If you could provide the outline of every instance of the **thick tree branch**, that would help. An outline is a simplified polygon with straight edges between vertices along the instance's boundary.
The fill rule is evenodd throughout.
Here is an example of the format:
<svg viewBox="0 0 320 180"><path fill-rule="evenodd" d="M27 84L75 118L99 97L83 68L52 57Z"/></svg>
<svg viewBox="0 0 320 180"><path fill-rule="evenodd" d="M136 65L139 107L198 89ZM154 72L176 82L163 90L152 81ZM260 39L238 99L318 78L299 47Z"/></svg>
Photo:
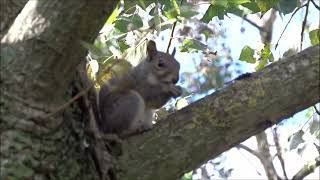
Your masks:
<svg viewBox="0 0 320 180"><path fill-rule="evenodd" d="M320 166L320 157L317 157L314 161L307 163L309 164L304 165L302 169L299 170L297 174L293 176L292 180L301 180L303 179L308 175L314 171L316 167Z"/></svg>
<svg viewBox="0 0 320 180"><path fill-rule="evenodd" d="M123 143L123 154L119 159L119 172L121 179L126 179L134 177L139 180L158 179L178 179L183 173L193 169L239 143L288 117L292 116L293 114L313 105L319 101L319 86L320 82L319 73L319 46L313 46L296 55L283 59L248 77L240 80L236 80L233 84L206 97L170 115L165 119L161 121L150 131L138 136L132 137Z"/></svg>
<svg viewBox="0 0 320 180"><path fill-rule="evenodd" d="M80 41L92 42L105 22L106 18L110 15L118 1L98 0L70 0L66 1L56 0L29 0L11 26L9 30L1 40L0 87L1 120L0 127L1 151L0 155L1 163L1 179L95 179L96 175L90 167L90 159L86 153L86 147L84 131L84 118L88 115L81 111L76 113L76 105L67 109L63 112L37 121L29 117L37 117L54 111L62 104L67 101L80 85L75 83L70 85L72 80L76 79L76 70L77 66L87 53L85 48L81 46Z"/></svg>
<svg viewBox="0 0 320 180"><path fill-rule="evenodd" d="M107 1L95 0L91 1L83 0L79 1L75 0L62 2L57 0L51 0L49 1L28 1L24 8L14 22L6 35L1 40L1 49L2 61L1 76L5 83L10 85L10 93L15 93L14 91L23 89L26 92L21 95L27 95L29 99L48 100L52 104L52 98L60 99L64 93L70 82L74 77L77 65L86 56L86 49L80 45L80 41L92 42L97 35L108 15L106 12L111 12L118 1Z"/></svg>

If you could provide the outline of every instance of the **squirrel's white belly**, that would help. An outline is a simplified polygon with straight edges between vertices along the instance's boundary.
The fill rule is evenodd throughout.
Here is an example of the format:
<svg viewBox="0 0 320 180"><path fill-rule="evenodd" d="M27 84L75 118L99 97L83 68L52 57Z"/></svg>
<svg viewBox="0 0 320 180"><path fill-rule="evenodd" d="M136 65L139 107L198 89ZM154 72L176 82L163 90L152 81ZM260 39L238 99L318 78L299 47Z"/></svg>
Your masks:
<svg viewBox="0 0 320 180"><path fill-rule="evenodd" d="M142 131L147 130L152 128L152 123L154 115L155 110L154 109L150 109L146 107L145 102L141 95L137 92L133 90L129 93L131 93L135 94L138 98L139 100L138 107L138 111L136 116L131 118L134 118L131 125L129 129L129 131L138 131L136 130Z"/></svg>

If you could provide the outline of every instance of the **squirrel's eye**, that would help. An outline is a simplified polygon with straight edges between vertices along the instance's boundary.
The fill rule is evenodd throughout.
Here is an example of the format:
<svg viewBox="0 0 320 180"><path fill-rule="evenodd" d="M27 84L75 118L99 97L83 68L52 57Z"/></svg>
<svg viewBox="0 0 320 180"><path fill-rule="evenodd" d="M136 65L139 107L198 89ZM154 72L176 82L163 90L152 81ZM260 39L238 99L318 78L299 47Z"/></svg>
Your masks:
<svg viewBox="0 0 320 180"><path fill-rule="evenodd" d="M158 67L162 67L160 68L165 67L165 64L161 59L158 63Z"/></svg>

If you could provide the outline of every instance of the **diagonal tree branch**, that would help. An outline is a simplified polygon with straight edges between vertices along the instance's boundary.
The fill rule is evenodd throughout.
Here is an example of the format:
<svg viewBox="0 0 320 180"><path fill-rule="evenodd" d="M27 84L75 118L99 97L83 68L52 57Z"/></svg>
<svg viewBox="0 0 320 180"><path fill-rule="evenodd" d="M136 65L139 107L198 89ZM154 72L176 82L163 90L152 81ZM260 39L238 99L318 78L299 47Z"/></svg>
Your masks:
<svg viewBox="0 0 320 180"><path fill-rule="evenodd" d="M317 157L314 161L307 164L303 166L303 168L298 171L296 175L293 176L292 180L301 180L303 179L308 175L314 171L316 167L320 166L320 157Z"/></svg>
<svg viewBox="0 0 320 180"><path fill-rule="evenodd" d="M138 136L132 137L123 143L123 155L119 157L119 169L120 179L128 179L128 177L137 177L136 179L143 180L151 179L155 180L159 179L178 179L183 173L193 169L239 143L288 117L292 116L293 114L313 105L319 101L319 86L320 82L319 73L319 46L313 46L296 55L283 59L248 77L236 81L231 85L208 96L170 115L165 119L161 121L150 131Z"/></svg>

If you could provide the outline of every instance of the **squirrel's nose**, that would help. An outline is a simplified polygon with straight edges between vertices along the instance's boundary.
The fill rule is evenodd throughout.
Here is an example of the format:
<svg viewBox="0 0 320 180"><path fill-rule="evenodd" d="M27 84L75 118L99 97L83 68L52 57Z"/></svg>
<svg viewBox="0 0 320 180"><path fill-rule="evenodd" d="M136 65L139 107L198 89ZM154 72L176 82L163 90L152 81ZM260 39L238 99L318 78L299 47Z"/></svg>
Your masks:
<svg viewBox="0 0 320 180"><path fill-rule="evenodd" d="M172 79L172 83L175 84L178 82L179 78L177 77L176 77Z"/></svg>

